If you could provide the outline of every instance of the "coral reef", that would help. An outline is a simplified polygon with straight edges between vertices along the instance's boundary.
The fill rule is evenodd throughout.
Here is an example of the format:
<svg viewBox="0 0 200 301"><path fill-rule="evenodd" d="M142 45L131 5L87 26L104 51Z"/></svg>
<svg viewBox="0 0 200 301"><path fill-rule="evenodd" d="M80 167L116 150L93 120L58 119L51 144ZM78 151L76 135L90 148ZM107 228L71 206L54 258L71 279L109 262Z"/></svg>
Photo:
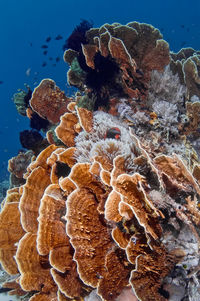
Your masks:
<svg viewBox="0 0 200 301"><path fill-rule="evenodd" d="M5 179L1 181L0 184L0 203L1 203L6 195L6 191L8 190L9 186L9 180Z"/></svg>
<svg viewBox="0 0 200 301"><path fill-rule="evenodd" d="M14 174L15 176L19 178L23 178L23 176L26 171L28 166L31 162L31 160L34 155L32 151L28 151L26 152L19 152L19 154L15 157L11 158L8 162L8 168L9 172Z"/></svg>
<svg viewBox="0 0 200 301"><path fill-rule="evenodd" d="M68 80L69 84L74 85L81 89L86 85L89 90L87 94L89 98L93 98L95 94L95 102L94 106L95 110L102 106L108 109L112 106L111 98L116 96L120 97L127 96L138 99L144 100L147 94L151 71L156 70L163 71L164 67L170 62L168 43L162 39L162 36L159 31L150 25L133 22L125 26L117 23L111 25L105 24L99 28L92 28L86 32L87 44L85 43L79 51L72 49L66 50L64 57L65 61L69 64L71 68L68 72Z"/></svg>
<svg viewBox="0 0 200 301"><path fill-rule="evenodd" d="M198 81L198 77L180 77L180 70L173 66L183 66L188 58L194 52L184 50L177 55L170 54L168 44L163 40L159 31L150 25L134 22L123 25L118 23L106 24L99 28L90 28L92 24L83 22L81 27L77 27L66 44L65 61L69 63L68 82L81 90L72 97L68 99L52 80L43 80L33 93L29 103L27 115L31 116L33 110L52 125L46 135L47 140L38 138L38 150L34 152L21 153L9 161L9 171L24 181L8 191L2 205L0 216L0 261L4 270L12 277L2 285L10 290L11 294L24 295L28 293L29 300L66 301L100 300L109 301L135 300L148 301L200 300L200 267L199 256L200 234L200 138L199 123L200 119Z"/></svg>
<svg viewBox="0 0 200 301"><path fill-rule="evenodd" d="M48 146L48 142L46 138L42 138L44 137L36 130L25 130L21 132L20 133L20 142L23 148L30 150L35 154L38 155L42 149L43 149Z"/></svg>
<svg viewBox="0 0 200 301"><path fill-rule="evenodd" d="M33 111L37 113L41 118L47 119L50 123L55 124L59 122L60 118L60 116L64 114L67 110L67 104L69 101L68 99L62 91L58 88L53 80L47 79L43 79L45 80L42 80L38 87L35 88L32 95L30 102L30 105Z"/></svg>
<svg viewBox="0 0 200 301"><path fill-rule="evenodd" d="M199 97L200 97L199 85L200 83L199 62L200 64L200 51L195 51L194 49L190 48L183 48L177 53L171 53L171 59L170 66L173 72L178 74L181 84L185 84L187 89L187 98L189 99L193 96L195 95Z"/></svg>
<svg viewBox="0 0 200 301"><path fill-rule="evenodd" d="M25 85L27 90L28 91L21 90L21 89L16 93L13 96L13 102L15 103L18 113L23 116L26 116L26 109L28 108L30 97L31 99L32 93L32 92L29 86Z"/></svg>

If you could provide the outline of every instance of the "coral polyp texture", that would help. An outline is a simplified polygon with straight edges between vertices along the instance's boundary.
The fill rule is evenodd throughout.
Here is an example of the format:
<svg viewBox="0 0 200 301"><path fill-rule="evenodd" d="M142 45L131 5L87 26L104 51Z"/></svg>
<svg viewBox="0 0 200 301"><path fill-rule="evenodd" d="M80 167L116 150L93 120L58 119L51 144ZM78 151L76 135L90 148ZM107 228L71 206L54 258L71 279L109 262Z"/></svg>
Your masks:
<svg viewBox="0 0 200 301"><path fill-rule="evenodd" d="M35 112L42 118L48 120L49 124L47 135L48 147L43 145L38 155L34 152L21 153L9 161L9 171L21 180L8 190L0 215L0 261L3 268L10 276L2 286L10 289L11 294L28 296L29 300L65 301L98 300L110 301L135 300L148 301L200 300L200 264L199 259L200 227L200 90L198 69L199 51L185 49L176 54L170 52L168 43L163 40L159 30L150 25L134 22L123 25L118 23L106 24L99 28L90 28L92 24L83 22L84 30L79 25L66 45L72 45L74 49L66 49L63 59L69 63L68 82L81 90L68 99L52 80L46 79L35 89L26 107L28 117Z"/></svg>

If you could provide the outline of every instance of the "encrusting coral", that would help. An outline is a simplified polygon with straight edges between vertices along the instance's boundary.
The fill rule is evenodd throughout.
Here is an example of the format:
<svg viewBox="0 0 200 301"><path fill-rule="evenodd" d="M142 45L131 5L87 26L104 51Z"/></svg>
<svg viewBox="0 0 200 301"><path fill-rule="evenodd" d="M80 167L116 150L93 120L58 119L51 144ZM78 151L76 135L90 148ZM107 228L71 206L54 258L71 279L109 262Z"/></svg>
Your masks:
<svg viewBox="0 0 200 301"><path fill-rule="evenodd" d="M68 82L82 90L73 97L67 98L51 80L43 80L34 92L29 104L40 115L56 126L47 133L48 145L27 166L24 152L9 162L9 169L17 176L23 176L25 183L18 187L8 190L0 215L0 261L4 269L11 275L16 275L11 282L7 281L4 285L12 289L11 293L20 294L30 293L30 300L64 301L101 300L109 301L136 300L146 301L187 300L191 301L200 299L199 287L200 203L200 167L198 147L200 114L198 92L190 100L187 83L179 80L179 74L174 71L168 46L159 31L150 25L133 22L124 26L118 23L106 24L99 28L91 28L90 23L86 24L80 36L77 32L82 27L77 27L70 44L77 48L67 50L63 58L69 63ZM75 36L81 37L82 43L74 41ZM25 162L22 167L17 162Z"/></svg>
<svg viewBox="0 0 200 301"><path fill-rule="evenodd" d="M30 102L30 105L34 112L37 112L39 115L41 117L48 120L50 123L55 124L59 122L60 118L60 116L64 114L67 110L67 104L69 101L68 99L62 91L58 88L53 80L47 79L43 79L45 80L42 80L38 87L37 86L33 92Z"/></svg>

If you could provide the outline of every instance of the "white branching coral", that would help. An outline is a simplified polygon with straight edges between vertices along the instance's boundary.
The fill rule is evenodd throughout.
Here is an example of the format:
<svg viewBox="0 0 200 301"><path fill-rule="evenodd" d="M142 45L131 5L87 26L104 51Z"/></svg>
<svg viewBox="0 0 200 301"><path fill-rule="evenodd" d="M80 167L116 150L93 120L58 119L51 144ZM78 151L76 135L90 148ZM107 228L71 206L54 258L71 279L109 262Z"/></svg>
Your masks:
<svg viewBox="0 0 200 301"><path fill-rule="evenodd" d="M75 156L78 162L82 163L85 162L90 162L91 158L98 156L105 156L112 161L117 155L121 155L128 160L126 161L131 163L134 158L135 145L129 134L129 130L127 126L116 118L104 112L99 111L94 114L93 123L93 131L89 133L82 131L76 138L76 149ZM120 136L119 139L107 138L106 135L107 131L113 128L118 128L120 132Z"/></svg>
<svg viewBox="0 0 200 301"><path fill-rule="evenodd" d="M118 140L112 139L107 139L103 140L94 144L91 149L90 154L91 158L95 157L96 156L103 156L108 157L109 160L113 161L113 160L116 156L120 155L124 157L128 153L130 153L130 149L129 145L125 144L122 142Z"/></svg>
<svg viewBox="0 0 200 301"><path fill-rule="evenodd" d="M159 72L155 70L152 71L151 76L151 80L149 86L148 102L153 103L156 99L157 101L164 100L174 104L180 103L178 104L182 104L186 91L186 87L180 84L180 82L177 74L173 75L172 71L170 69L169 65L165 68L164 72Z"/></svg>
<svg viewBox="0 0 200 301"><path fill-rule="evenodd" d="M145 112L141 111L137 111L134 115L134 124L136 125L140 124L144 124L149 123L150 119L150 118L149 114L148 117Z"/></svg>
<svg viewBox="0 0 200 301"><path fill-rule="evenodd" d="M133 112L131 106L127 103L127 99L126 98L123 98L119 99L119 104L118 102L117 110L119 114L120 118L124 118L124 117L128 119L131 118L132 114L133 116Z"/></svg>
<svg viewBox="0 0 200 301"><path fill-rule="evenodd" d="M138 111L134 113L132 108L131 107L127 102L127 99L123 98L119 100L119 104L118 105L117 110L121 119L125 119L124 118L135 124L135 125L144 124L148 123L150 120L150 116L148 115L143 111Z"/></svg>
<svg viewBox="0 0 200 301"><path fill-rule="evenodd" d="M177 133L178 131L176 127L174 127L178 122L178 116L179 114L178 109L176 104L173 104L163 100L157 100L153 103L152 107L154 112L157 114L160 125L165 128L165 129L174 133Z"/></svg>

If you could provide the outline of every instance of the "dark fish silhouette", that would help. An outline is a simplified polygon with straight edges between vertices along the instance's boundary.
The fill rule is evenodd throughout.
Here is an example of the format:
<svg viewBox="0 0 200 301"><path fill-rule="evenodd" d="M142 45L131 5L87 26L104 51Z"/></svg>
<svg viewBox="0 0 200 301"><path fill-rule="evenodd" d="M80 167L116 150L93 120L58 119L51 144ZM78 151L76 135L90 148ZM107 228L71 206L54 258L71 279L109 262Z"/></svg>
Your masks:
<svg viewBox="0 0 200 301"><path fill-rule="evenodd" d="M54 64L52 64L53 67L57 67L56 66L55 62Z"/></svg>
<svg viewBox="0 0 200 301"><path fill-rule="evenodd" d="M48 64L46 62L43 62L42 67L44 67Z"/></svg>
<svg viewBox="0 0 200 301"><path fill-rule="evenodd" d="M41 48L46 49L49 47L46 45L42 45Z"/></svg>
<svg viewBox="0 0 200 301"><path fill-rule="evenodd" d="M29 44L32 48L33 45L31 41Z"/></svg>
<svg viewBox="0 0 200 301"><path fill-rule="evenodd" d="M0 80L0 84L3 84L3 81Z"/></svg>
<svg viewBox="0 0 200 301"><path fill-rule="evenodd" d="M183 24L182 23L181 28L184 28L186 26Z"/></svg>
<svg viewBox="0 0 200 301"><path fill-rule="evenodd" d="M49 57L49 60L52 61L54 59L51 57Z"/></svg>
<svg viewBox="0 0 200 301"><path fill-rule="evenodd" d="M57 35L55 38L55 40L60 40L64 38L60 35Z"/></svg>
<svg viewBox="0 0 200 301"><path fill-rule="evenodd" d="M51 37L50 36L46 38L46 42L50 42L51 41Z"/></svg>
<svg viewBox="0 0 200 301"><path fill-rule="evenodd" d="M56 59L56 62L58 62L60 61L60 57L56 57L55 61Z"/></svg>
<svg viewBox="0 0 200 301"><path fill-rule="evenodd" d="M45 55L49 52L46 50L44 51L43 52L44 56Z"/></svg>

